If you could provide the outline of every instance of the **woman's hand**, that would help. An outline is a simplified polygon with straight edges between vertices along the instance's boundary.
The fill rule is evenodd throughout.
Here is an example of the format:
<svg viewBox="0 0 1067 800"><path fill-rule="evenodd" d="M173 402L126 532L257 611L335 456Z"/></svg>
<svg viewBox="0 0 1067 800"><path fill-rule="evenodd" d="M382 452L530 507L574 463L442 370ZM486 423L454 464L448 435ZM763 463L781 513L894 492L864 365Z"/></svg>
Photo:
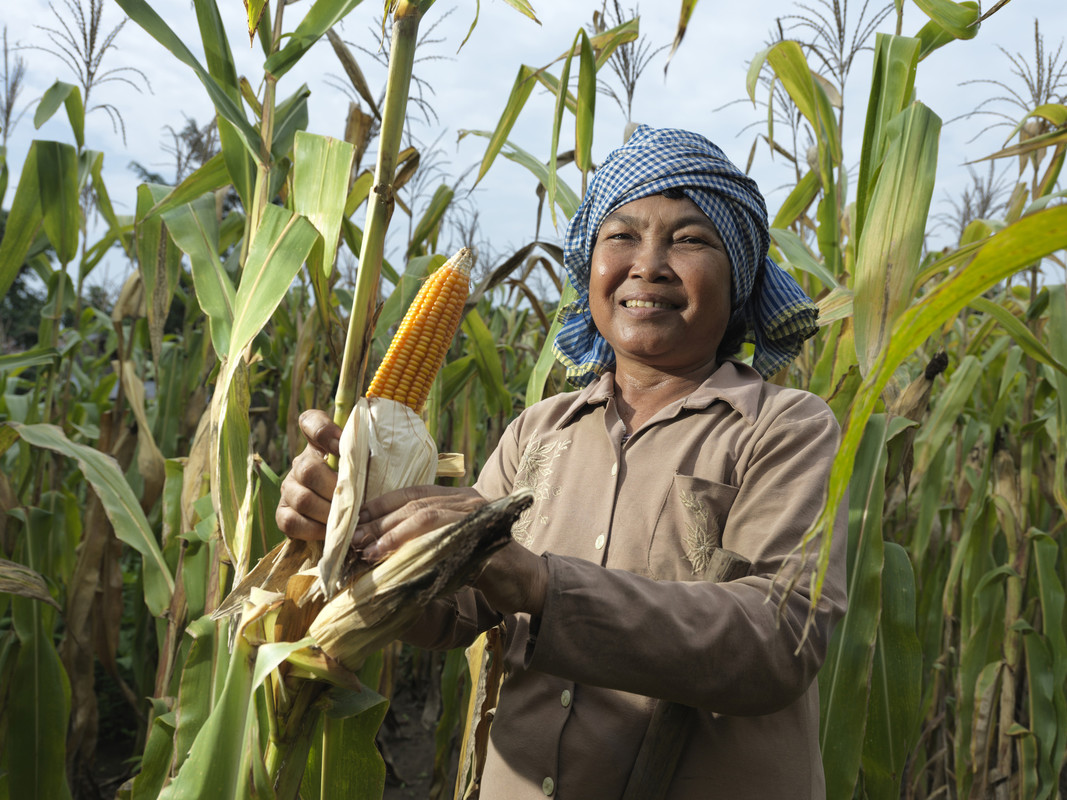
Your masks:
<svg viewBox="0 0 1067 800"><path fill-rule="evenodd" d="M353 544L362 548L365 561L376 562L408 541L438 528L461 520L487 501L472 488L433 486L416 486L390 492L367 502L361 510ZM308 410L300 416L300 427L309 445L293 462L292 469L282 482L280 503L276 511L276 520L284 535L296 539L322 540L325 536L331 501L337 482L337 474L326 462L326 456L337 455L341 430L324 411ZM497 611L503 614L522 612L540 614L544 604L548 580L547 564L544 559L513 541L490 558L474 585Z"/></svg>
<svg viewBox="0 0 1067 800"><path fill-rule="evenodd" d="M414 486L388 493L368 502L361 511L354 539L355 547L362 547L364 559L373 563L400 547L403 543L443 526L457 522L487 502L475 489L437 486ZM524 612L539 615L544 605L548 582L547 562L514 540L491 557L474 584L494 609L502 614Z"/></svg>
<svg viewBox="0 0 1067 800"><path fill-rule="evenodd" d="M548 568L546 560L513 540L490 558L482 572L473 584L484 596L492 608L503 615L524 612L538 617L542 613L548 589Z"/></svg>
<svg viewBox="0 0 1067 800"><path fill-rule="evenodd" d="M332 497L337 483L337 473L325 462L328 455L338 455L341 430L324 411L308 410L301 415L299 422L301 430L308 442L308 446L293 462L292 468L281 484L281 497L276 513L276 522L285 535L293 539L324 540Z"/></svg>

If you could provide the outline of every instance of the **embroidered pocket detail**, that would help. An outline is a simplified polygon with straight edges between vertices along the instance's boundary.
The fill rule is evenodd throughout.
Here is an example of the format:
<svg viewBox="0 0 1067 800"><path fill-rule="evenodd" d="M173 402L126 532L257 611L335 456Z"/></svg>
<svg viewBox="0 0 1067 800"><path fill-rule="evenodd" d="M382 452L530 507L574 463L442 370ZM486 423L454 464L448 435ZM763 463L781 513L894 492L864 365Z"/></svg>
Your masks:
<svg viewBox="0 0 1067 800"><path fill-rule="evenodd" d="M722 534L731 507L738 490L732 486L693 476L675 474L657 518L648 554L648 567L650 576L658 580L691 580L703 578L709 565L712 551L722 545Z"/></svg>

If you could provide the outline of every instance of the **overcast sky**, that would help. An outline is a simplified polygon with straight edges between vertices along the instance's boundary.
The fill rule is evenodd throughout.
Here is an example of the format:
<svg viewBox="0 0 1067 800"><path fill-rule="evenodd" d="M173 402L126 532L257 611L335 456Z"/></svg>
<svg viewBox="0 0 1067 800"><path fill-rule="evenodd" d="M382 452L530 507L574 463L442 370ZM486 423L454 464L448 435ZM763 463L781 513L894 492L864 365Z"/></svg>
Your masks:
<svg viewBox="0 0 1067 800"><path fill-rule="evenodd" d="M474 17L474 2L438 0L421 25L435 41L424 46L415 70L438 117L427 123L418 118L411 129L425 147L436 141L438 162L452 180L480 160L485 141L471 136L457 144L457 130L494 128L520 64L545 66L570 45L578 28L589 21L601 0L531 0L542 24L531 22L499 0L482 0L479 23L461 52L456 52ZM747 101L744 76L752 56L766 45L778 19L801 11L792 0L702 0L694 12L687 35L664 77L665 51L654 57L638 84L633 109L634 121L694 129L713 139L742 167L767 112ZM1055 54L1067 32L1067 4L1062 0L1013 0L984 24L975 40L952 43L919 65L917 96L945 120L939 159L940 182L933 211L948 211L950 198L969 182L965 163L1000 147L1009 129L1002 128L970 141L991 119L953 120L1003 89L969 81L996 78L1024 91L1001 48L1034 61L1034 18L1040 19L1048 56ZM89 104L110 103L122 113L126 129L125 145L106 114L96 110L87 117L86 146L105 152L105 179L118 211L132 214L137 177L127 166L132 160L170 176L174 167L160 148L169 139L164 127L181 128L186 114L204 124L213 112L194 74L133 24L128 22L105 59L104 69L133 68L148 78L150 90L137 72L118 72L142 89L115 80L95 88ZM536 206L533 181L521 167L500 159L469 201L479 214L482 235L494 256L501 257L533 238ZM31 107L9 135L8 156L12 171L5 207L10 204L28 142L33 138L73 140L62 112L38 131L33 128L33 105L55 79L75 82L59 58L37 49L20 50L27 66L26 84L17 107ZM328 44L322 43L279 84L278 97L288 96L304 82L310 87L311 132L342 136L348 98L330 82L341 80L342 71ZM4 0L3 20L10 45L53 47L41 26L60 27L44 0ZM871 58L862 53L852 70L846 92L846 164L857 164ZM541 159L549 153L552 98L536 90L512 138ZM241 29L244 9L240 0L219 2L240 72L257 85L263 71L260 46L249 48ZM622 2L624 10L640 5L642 31L653 48L671 43L677 21L679 0ZM610 98L600 95L593 157L598 160L621 142L626 117ZM783 199L790 172L761 145L752 170L774 212ZM201 52L194 15L188 0L161 0L152 4L196 54ZM340 32L346 40L373 49L380 0L360 5L344 22ZM384 73L365 53L356 54L376 92L384 81ZM114 263L89 283L103 283L113 289L127 265ZM905 11L903 33L915 33L926 19L910 2ZM122 19L120 9L107 0L103 28L109 31ZM310 0L287 7L288 30L306 13ZM1016 116L1022 113L1003 102L992 107ZM64 0L55 0L55 9L69 15ZM552 236L547 218L542 224L542 237ZM577 189L576 172L563 175ZM811 7L826 12L820 0L810 0ZM848 10L855 15L861 6L855 0ZM892 16L879 29L892 28Z"/></svg>

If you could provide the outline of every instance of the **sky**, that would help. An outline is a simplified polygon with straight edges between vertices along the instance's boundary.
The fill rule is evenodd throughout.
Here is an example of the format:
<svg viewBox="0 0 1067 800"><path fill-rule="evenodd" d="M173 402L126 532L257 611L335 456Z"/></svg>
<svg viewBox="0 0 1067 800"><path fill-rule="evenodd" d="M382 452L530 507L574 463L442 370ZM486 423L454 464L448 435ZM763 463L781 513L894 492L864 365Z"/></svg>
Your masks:
<svg viewBox="0 0 1067 800"><path fill-rule="evenodd" d="M425 41L414 71L435 114L429 121L413 112L410 129L440 174L427 189L430 193L440 180L454 181L481 161L485 141L471 135L458 142L460 129L492 130L501 114L520 64L544 67L569 47L580 27L590 21L602 0L530 0L541 24L525 18L501 0L481 0L477 23L464 47L456 52L475 17L475 2L438 0L420 25ZM753 55L765 47L780 20L787 36L803 37L805 31L791 28L802 8L791 0L701 0L692 15L687 34L665 73L666 49L655 54L636 86L632 118L636 122L693 129L713 139L742 167L758 133L765 131L766 109L747 100L746 73ZM981 132L994 118L960 118L986 99L1006 92L983 81L998 80L1021 89L1006 52L1034 60L1034 18L1040 19L1048 58L1067 36L1067 9L1062 0L1013 0L984 23L975 39L952 43L919 64L916 95L946 122L942 135L933 214L950 212L952 198L970 183L966 163L1002 147L1008 128ZM94 88L90 105L109 103L123 115L126 141L103 110L89 113L86 123L87 147L105 152L105 180L118 213L132 213L138 177L128 166L132 160L168 176L174 169L161 149L168 140L167 126L179 130L187 115L203 125L212 115L210 103L193 73L131 22L119 32L101 67L117 79ZM12 173L5 205L9 205L27 147L33 138L74 141L62 112L35 131L32 113L40 96L54 80L75 81L61 59L39 47L55 49L45 28L60 29L54 10L69 17L68 0L5 0L0 24L6 27L9 46L26 61L26 81L16 109L28 109L8 135L8 159ZM501 158L464 202L477 213L487 260L499 261L534 237L537 207L534 179L522 168ZM342 68L324 41L279 83L278 97L285 97L306 83L310 90L310 132L341 137L349 98L336 86L343 81ZM846 165L858 163L871 60L868 52L858 55L844 95ZM542 160L550 150L553 97L536 89L511 138ZM639 10L641 30L653 50L673 41L680 0L623 0L623 11ZM241 0L218 0L239 71L258 87L263 57L258 44L248 47ZM758 147L751 171L763 190L772 216L786 195L792 169L763 144ZM599 160L622 141L627 117L609 96L598 95L593 160ZM343 39L374 51L382 2L370 0L357 7L339 26ZM159 0L151 4L198 56L201 52L193 10L188 0ZM130 267L121 259L110 259L90 281L114 292ZM374 91L384 85L384 72L367 53L355 51ZM915 33L926 20L915 4L906 4L902 31ZM109 31L123 19L120 8L106 0L102 30ZM287 30L306 13L311 0L302 0L286 7ZM540 238L558 239L546 214L541 224ZM853 29L861 4L853 0L847 25ZM1022 112L1001 101L991 107L1019 117ZM824 0L808 0L808 7L825 14ZM561 175L578 190L576 170ZM895 21L892 15L878 29L890 31Z"/></svg>

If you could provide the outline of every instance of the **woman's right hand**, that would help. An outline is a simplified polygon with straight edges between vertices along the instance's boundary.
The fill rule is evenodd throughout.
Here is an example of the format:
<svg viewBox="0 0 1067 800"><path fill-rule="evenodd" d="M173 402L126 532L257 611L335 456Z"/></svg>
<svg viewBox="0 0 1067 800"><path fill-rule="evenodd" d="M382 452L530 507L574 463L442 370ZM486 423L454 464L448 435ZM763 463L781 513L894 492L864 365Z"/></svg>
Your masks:
<svg viewBox="0 0 1067 800"><path fill-rule="evenodd" d="M276 522L283 533L290 538L309 540L324 540L331 502L337 481L337 474L325 461L329 455L338 455L341 430L326 413L320 410L307 410L300 416L299 425L309 445L294 459L291 470L281 484L281 498L276 511Z"/></svg>

